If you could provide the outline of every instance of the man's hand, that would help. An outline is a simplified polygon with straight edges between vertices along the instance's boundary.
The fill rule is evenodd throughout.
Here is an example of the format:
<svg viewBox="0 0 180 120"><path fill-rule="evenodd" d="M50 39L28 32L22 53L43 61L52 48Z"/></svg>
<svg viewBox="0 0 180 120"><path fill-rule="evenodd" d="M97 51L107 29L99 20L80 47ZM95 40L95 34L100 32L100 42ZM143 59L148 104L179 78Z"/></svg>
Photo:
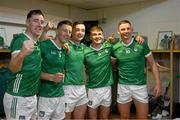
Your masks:
<svg viewBox="0 0 180 120"><path fill-rule="evenodd" d="M70 49L68 43L64 43L63 46L64 50L65 49L67 54L71 53L70 52Z"/></svg>
<svg viewBox="0 0 180 120"><path fill-rule="evenodd" d="M43 41L48 39L52 39L52 37L49 37L47 34L48 31L51 30L55 30L54 23L50 21L49 20L47 24L43 29L43 31L39 39Z"/></svg>
<svg viewBox="0 0 180 120"><path fill-rule="evenodd" d="M53 22L49 21L48 22L44 28L44 31L48 31L56 28L55 27L55 26Z"/></svg>
<svg viewBox="0 0 180 120"><path fill-rule="evenodd" d="M116 42L115 41L114 33L113 33L108 37L107 41L112 44Z"/></svg>
<svg viewBox="0 0 180 120"><path fill-rule="evenodd" d="M24 41L20 54L25 57L26 56L30 54L34 51L34 47L35 41L33 40L28 40Z"/></svg>
<svg viewBox="0 0 180 120"><path fill-rule="evenodd" d="M143 44L145 40L144 39L142 36L138 35L134 37L136 38L135 39L139 44Z"/></svg>
<svg viewBox="0 0 180 120"><path fill-rule="evenodd" d="M162 87L161 82L159 83L157 83L154 89L154 93L155 97L159 97L162 93Z"/></svg>
<svg viewBox="0 0 180 120"><path fill-rule="evenodd" d="M61 82L64 78L64 74L62 73L57 73L53 75L52 80L53 82L57 83Z"/></svg>

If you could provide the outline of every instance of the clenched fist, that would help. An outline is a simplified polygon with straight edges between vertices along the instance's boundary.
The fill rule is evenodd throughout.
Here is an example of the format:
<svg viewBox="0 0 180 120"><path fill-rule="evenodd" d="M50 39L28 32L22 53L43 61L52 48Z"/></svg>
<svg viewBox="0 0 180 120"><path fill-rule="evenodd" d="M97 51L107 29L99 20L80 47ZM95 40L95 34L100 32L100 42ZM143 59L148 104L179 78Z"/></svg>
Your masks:
<svg viewBox="0 0 180 120"><path fill-rule="evenodd" d="M24 42L21 50L21 54L25 56L26 56L32 53L34 49L34 47L35 41L33 40L27 40L25 41Z"/></svg>

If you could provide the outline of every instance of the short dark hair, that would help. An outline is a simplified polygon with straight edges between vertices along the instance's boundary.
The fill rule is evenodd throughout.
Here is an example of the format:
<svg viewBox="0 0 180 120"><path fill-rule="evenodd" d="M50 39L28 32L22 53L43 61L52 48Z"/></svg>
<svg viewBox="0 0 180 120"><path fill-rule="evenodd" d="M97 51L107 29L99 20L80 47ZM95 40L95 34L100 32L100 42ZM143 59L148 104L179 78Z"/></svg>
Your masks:
<svg viewBox="0 0 180 120"><path fill-rule="evenodd" d="M37 9L38 10L33 10L29 11L29 13L27 15L27 19L28 19L32 17L32 15L42 15L44 18L44 15L41 10Z"/></svg>
<svg viewBox="0 0 180 120"><path fill-rule="evenodd" d="M75 28L75 26L81 24L85 26L85 23L82 21L77 21L73 23L73 28Z"/></svg>
<svg viewBox="0 0 180 120"><path fill-rule="evenodd" d="M129 23L131 27L131 22L128 20L123 20L119 22L118 27L122 24L128 23L128 25Z"/></svg>
<svg viewBox="0 0 180 120"><path fill-rule="evenodd" d="M64 21L60 21L57 26L57 29L63 25L68 25L72 26L73 25L71 21L67 20L62 20Z"/></svg>

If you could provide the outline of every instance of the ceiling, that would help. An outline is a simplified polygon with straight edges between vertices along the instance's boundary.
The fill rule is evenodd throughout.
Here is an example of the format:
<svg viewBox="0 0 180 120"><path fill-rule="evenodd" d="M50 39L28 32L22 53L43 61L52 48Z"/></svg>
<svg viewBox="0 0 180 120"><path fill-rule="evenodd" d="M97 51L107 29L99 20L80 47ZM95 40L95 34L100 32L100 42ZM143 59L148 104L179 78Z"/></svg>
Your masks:
<svg viewBox="0 0 180 120"><path fill-rule="evenodd" d="M101 8L114 6L119 5L134 3L146 1L149 1L147 0L44 0L46 1L55 3L62 4L70 6L78 7L84 9L89 10Z"/></svg>

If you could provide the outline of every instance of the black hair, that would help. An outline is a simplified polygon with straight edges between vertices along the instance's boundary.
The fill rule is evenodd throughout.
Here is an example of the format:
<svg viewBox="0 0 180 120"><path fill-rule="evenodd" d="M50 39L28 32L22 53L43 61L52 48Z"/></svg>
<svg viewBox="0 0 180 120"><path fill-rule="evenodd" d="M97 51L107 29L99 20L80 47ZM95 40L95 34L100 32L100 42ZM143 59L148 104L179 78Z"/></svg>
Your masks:
<svg viewBox="0 0 180 120"><path fill-rule="evenodd" d="M71 21L67 20L62 20L64 21L60 21L57 26L57 29L63 25L68 25L72 26L73 25Z"/></svg>
<svg viewBox="0 0 180 120"><path fill-rule="evenodd" d="M37 9L38 10L33 10L29 11L29 13L27 15L27 19L28 19L32 17L32 15L42 15L44 18L44 15L41 10Z"/></svg>
<svg viewBox="0 0 180 120"><path fill-rule="evenodd" d="M84 25L86 24L82 21L77 21L73 23L73 28L75 28L75 26L80 24Z"/></svg>

